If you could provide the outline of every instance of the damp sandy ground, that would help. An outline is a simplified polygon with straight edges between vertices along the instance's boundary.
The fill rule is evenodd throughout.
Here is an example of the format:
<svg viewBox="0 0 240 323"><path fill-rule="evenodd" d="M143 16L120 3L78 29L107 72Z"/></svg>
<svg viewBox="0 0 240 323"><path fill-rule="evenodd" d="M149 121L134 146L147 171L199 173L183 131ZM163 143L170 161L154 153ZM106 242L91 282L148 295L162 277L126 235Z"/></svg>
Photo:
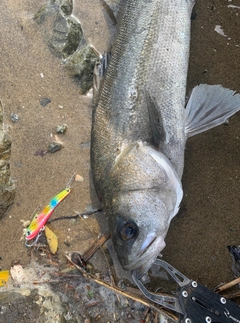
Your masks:
<svg viewBox="0 0 240 323"><path fill-rule="evenodd" d="M92 109L90 96L80 96L78 86L69 77L61 64L61 60L51 54L43 39L38 27L32 19L33 15L44 1L23 0L13 1L2 0L0 4L0 96L4 109L4 122L12 137L11 175L17 182L17 190L14 204L0 224L0 267L5 270L10 268L12 261L20 261L23 266L29 262L31 253L20 239L23 231L21 220L30 220L35 208L44 206L52 197L63 189L74 172L84 177L84 182L76 182L71 193L54 212L54 218L97 207L98 203L91 180L89 149ZM184 197L180 211L172 222L166 241L167 246L163 252L163 258L190 278L197 280L211 288L221 283L232 279L231 262L227 246L240 244L240 201L239 197L240 183L240 113L230 119L229 125L223 125L206 133L189 139L186 149L185 173L183 177ZM240 69L240 9L227 6L239 5L238 1L217 0L213 1L198 0L194 8L192 28L191 50L188 83L188 93L198 83L221 84L240 93L239 73ZM75 0L74 14L81 22L86 40L91 43L101 52L109 49L115 30L113 23L98 0ZM99 220L103 229L104 213L84 220L54 222L51 227L59 238L58 264L63 267L67 264L64 255L66 251L77 251L84 252L99 232ZM57 139L65 146L61 151L43 156L36 156L37 151L46 150L49 144ZM68 128L66 134L56 135L55 131L56 125L66 123ZM101 256L95 255L95 266L106 267ZM49 98L52 102L43 108L38 101L43 98ZM17 113L20 119L14 124L10 118L11 113ZM216 25L220 25L226 37L214 30ZM36 258L41 256L35 252Z"/></svg>

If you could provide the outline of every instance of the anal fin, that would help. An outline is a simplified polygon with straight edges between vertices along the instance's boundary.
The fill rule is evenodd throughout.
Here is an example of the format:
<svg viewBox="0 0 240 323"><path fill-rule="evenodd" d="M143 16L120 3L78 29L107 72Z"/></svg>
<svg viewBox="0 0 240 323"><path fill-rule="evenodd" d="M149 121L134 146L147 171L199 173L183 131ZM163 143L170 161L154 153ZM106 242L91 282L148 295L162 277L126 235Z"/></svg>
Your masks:
<svg viewBox="0 0 240 323"><path fill-rule="evenodd" d="M225 88L220 85L211 85L201 84L194 88L187 104L185 118L185 132L187 137L190 137L194 135L208 130L219 125L224 123L228 118L240 110L240 94L235 94L235 91Z"/></svg>

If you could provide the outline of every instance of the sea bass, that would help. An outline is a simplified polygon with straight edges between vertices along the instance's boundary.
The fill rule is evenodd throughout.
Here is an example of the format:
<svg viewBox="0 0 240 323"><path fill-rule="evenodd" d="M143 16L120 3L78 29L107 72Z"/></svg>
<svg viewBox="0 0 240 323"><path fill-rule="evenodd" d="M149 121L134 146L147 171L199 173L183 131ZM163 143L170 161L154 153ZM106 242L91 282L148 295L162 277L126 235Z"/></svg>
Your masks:
<svg viewBox="0 0 240 323"><path fill-rule="evenodd" d="M177 214L183 194L181 180L184 164L184 152L187 137L202 132L222 123L240 108L240 95L219 85L214 86L202 85L194 88L186 108L185 103L186 82L189 56L190 28L191 14L194 2L191 0L126 0L119 16L118 29L110 61L99 96L98 103L94 108L91 141L91 164L94 184L98 195L105 208L115 250L122 265L127 270L138 269L139 277L148 270L155 259L165 246L165 239L171 219Z"/></svg>

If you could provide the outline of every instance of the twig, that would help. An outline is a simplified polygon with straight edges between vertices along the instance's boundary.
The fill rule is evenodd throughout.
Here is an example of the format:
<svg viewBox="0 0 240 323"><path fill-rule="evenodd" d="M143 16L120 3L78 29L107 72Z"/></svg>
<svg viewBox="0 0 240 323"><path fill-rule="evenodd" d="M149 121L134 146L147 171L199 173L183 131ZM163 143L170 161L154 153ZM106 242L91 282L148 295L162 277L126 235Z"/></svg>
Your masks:
<svg viewBox="0 0 240 323"><path fill-rule="evenodd" d="M233 292L228 294L222 294L223 297L227 299L235 299L239 297L240 297L240 291L235 291L237 292Z"/></svg>
<svg viewBox="0 0 240 323"><path fill-rule="evenodd" d="M216 288L215 292L219 292L218 293L225 290L230 288L234 286L239 283L240 283L240 276L239 278L235 279L232 281L222 285L221 286Z"/></svg>
<svg viewBox="0 0 240 323"><path fill-rule="evenodd" d="M69 274L58 272L54 272L53 274L57 276L59 276L69 278L77 278L80 276L76 274Z"/></svg>
<svg viewBox="0 0 240 323"><path fill-rule="evenodd" d="M110 266L107 258L104 251L103 250L102 246L100 245L99 247L102 252L102 254L104 258L107 265L111 280L111 284L114 286L115 284L113 276L111 272ZM85 221L84 217L81 217L82 221L84 221L85 224L93 236L96 236L96 234L94 234L91 228L88 224L87 221ZM107 231L103 234L105 235L108 231ZM117 298L118 300L118 296L117 294Z"/></svg>
<svg viewBox="0 0 240 323"><path fill-rule="evenodd" d="M102 245L110 238L110 234L108 229L105 233L95 240L89 248L82 254L81 254L78 252L73 252L71 255L71 259L75 264L79 265L84 268L85 268L88 260L95 254L98 249L101 249ZM107 264L110 272L110 268L109 266L107 262ZM103 251L102 251L104 256L105 258L105 255Z"/></svg>
<svg viewBox="0 0 240 323"><path fill-rule="evenodd" d="M110 285L99 279L93 275L87 272L73 262L72 262L71 258L67 255L65 255L68 260L72 265L78 269L85 278L90 279L102 286L115 292L116 293L128 298L129 298L155 310L158 312L162 313L168 317L169 318L176 321L178 320L177 316L162 309L160 309L154 305L147 301L143 300L143 299L128 293L119 289L115 286L114 287Z"/></svg>
<svg viewBox="0 0 240 323"><path fill-rule="evenodd" d="M110 237L109 231L107 230L100 238L94 241L91 247L82 254L82 258L86 263L95 253Z"/></svg>
<svg viewBox="0 0 240 323"><path fill-rule="evenodd" d="M102 303L104 301L101 300L97 300L99 301L95 301L91 303L92 302L90 302L86 304L85 303L85 308L88 309Z"/></svg>
<svg viewBox="0 0 240 323"><path fill-rule="evenodd" d="M33 284L39 284L54 283L58 283L61 281L59 280L51 280L39 281L35 280L34 279Z"/></svg>
<svg viewBox="0 0 240 323"><path fill-rule="evenodd" d="M62 220L77 219L79 217L81 217L94 214L102 211L102 209L96 209L98 210L84 212L82 213L78 213L74 215L64 216L49 220L48 223L54 222L55 221Z"/></svg>

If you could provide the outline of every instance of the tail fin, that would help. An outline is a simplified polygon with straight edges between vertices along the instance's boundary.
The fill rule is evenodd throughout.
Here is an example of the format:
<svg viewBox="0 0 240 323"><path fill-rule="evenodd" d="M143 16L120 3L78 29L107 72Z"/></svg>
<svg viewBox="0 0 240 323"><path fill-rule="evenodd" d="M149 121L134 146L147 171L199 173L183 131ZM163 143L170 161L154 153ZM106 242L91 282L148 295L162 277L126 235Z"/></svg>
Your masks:
<svg viewBox="0 0 240 323"><path fill-rule="evenodd" d="M211 85L201 84L194 88L191 95L186 108L185 123L185 132L187 137L190 137L196 134L203 132L219 125L223 123L231 116L240 110L240 94L235 94L235 91L224 88L220 85Z"/></svg>

